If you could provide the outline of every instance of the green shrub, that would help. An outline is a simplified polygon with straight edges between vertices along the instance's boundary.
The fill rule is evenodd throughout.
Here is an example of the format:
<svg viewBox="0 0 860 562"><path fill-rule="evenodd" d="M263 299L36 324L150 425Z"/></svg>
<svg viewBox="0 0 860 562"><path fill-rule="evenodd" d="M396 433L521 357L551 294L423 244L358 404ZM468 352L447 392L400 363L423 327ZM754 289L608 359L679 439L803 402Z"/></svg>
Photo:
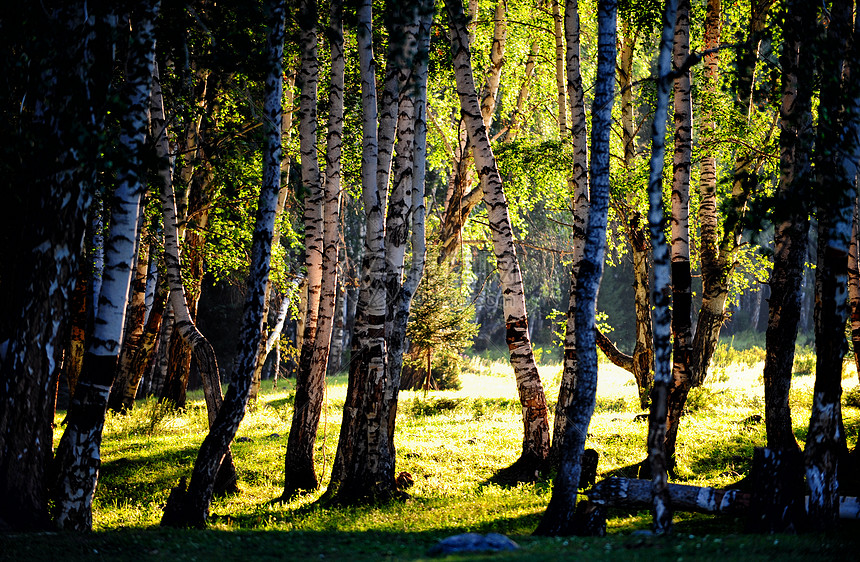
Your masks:
<svg viewBox="0 0 860 562"><path fill-rule="evenodd" d="M860 408L860 385L859 385L847 390L843 392L843 401L845 406L848 407Z"/></svg>
<svg viewBox="0 0 860 562"><path fill-rule="evenodd" d="M792 371L793 375L810 375L815 373L816 358L814 350L810 347L797 347L795 353L794 361Z"/></svg>

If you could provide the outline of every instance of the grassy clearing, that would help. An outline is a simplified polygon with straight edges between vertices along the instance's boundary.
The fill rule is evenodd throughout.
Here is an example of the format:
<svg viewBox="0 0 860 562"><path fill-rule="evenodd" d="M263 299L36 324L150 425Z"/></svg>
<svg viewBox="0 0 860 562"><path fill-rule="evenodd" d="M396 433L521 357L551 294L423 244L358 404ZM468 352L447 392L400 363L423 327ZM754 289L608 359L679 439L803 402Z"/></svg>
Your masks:
<svg viewBox="0 0 860 562"><path fill-rule="evenodd" d="M247 414L233 447L242 493L213 501L209 531L164 530L157 527L170 487L190 471L206 429L206 413L201 396L193 395L183 415L161 409L154 401L139 402L130 416L108 416L103 447L103 467L94 507L94 534L0 535L0 559L89 558L97 553L114 559L187 559L268 557L371 560L421 558L437 539L461 532L499 532L511 535L524 549L499 558L550 559L565 557L606 560L667 558L704 559L848 559L855 556L853 538L860 529L854 521L832 536L768 537L742 534L742 520L677 513L676 536L661 540L629 534L650 525L648 512L610 511L607 538L546 539L529 536L550 499L550 481L509 487L493 483L493 474L518 458L522 429L512 372L505 363L474 359L458 392L401 392L397 438L398 470L411 472L415 481L410 500L375 507L321 508L312 505L322 492L284 504L271 503L281 492L285 443L292 412L292 380L274 390L267 384L256 407ZM765 443L764 423L753 418L764 414L760 364L752 357L731 366L724 361L702 388L693 391L679 437L678 481L713 486L731 485L748 473L753 447ZM638 399L632 377L610 365L601 365L596 412L589 433L589 445L600 453L599 477L634 474L634 465L644 459L647 422L637 421ZM335 450L346 387L345 376L328 379L327 402L317 444L317 467L325 483L328 479ZM799 375L793 380L792 403L797 439L805 438L813 385L812 375ZM848 399L844 410L846 433L852 447L860 428L860 400ZM541 367L550 402L554 402L561 366ZM846 372L845 388L856 385L856 372Z"/></svg>

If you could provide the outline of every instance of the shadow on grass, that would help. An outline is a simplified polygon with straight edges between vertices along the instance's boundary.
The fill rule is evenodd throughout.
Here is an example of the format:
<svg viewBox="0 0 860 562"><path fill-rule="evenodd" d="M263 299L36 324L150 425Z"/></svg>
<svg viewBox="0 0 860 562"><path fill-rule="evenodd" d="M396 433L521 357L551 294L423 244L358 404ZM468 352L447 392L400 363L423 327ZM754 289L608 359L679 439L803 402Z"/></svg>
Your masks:
<svg viewBox="0 0 860 562"><path fill-rule="evenodd" d="M190 474L199 449L199 445L191 445L178 449L170 448L157 453L150 451L142 451L101 463L98 494L100 501L109 503L113 501L124 503L150 502L154 495L160 494L173 488L182 476Z"/></svg>

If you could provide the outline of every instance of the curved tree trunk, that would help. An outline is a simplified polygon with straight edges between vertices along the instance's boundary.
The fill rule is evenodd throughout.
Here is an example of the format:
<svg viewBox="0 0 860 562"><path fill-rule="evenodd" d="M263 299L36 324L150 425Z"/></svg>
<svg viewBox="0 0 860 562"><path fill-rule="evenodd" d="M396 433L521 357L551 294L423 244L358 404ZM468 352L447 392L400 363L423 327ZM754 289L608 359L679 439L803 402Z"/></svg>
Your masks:
<svg viewBox="0 0 860 562"><path fill-rule="evenodd" d="M124 153L124 166L119 166L117 172L118 186L114 193L111 209L110 232L105 254L105 265L94 329L82 363L81 375L66 418L67 425L56 451L53 468L52 497L54 522L59 529L87 531L92 529L92 506L100 465L100 448L108 397L115 374L125 320L136 245L141 198L143 191L141 156L146 138L147 120L147 104L151 91L155 53L155 24L160 2L156 0L143 3L132 16L129 59L123 96L127 109L121 117L120 144Z"/></svg>
<svg viewBox="0 0 860 562"><path fill-rule="evenodd" d="M800 452L792 427L789 398L796 339L801 310L803 270L807 251L811 186L810 154L813 143L811 105L814 62L809 47L804 44L805 39L814 36L815 15L811 5L803 0L792 0L786 7L787 14L783 29L785 43L781 59L783 87L780 129L780 178L776 194L774 244L774 264L770 279L769 315L766 336L766 354L764 367L765 415L768 449Z"/></svg>
<svg viewBox="0 0 860 562"><path fill-rule="evenodd" d="M252 249L252 258L247 295L240 333L234 380L220 410L200 448L187 490L182 482L172 491L166 505L161 525L199 527L205 525L219 467L229 451L229 447L244 416L256 361L257 351L263 328L264 299L270 271L271 249L280 179L283 74L282 65L285 30L285 1L273 0L267 4L270 19L266 50L268 73L266 77L264 113L265 141L263 149L263 182L260 193Z"/></svg>
<svg viewBox="0 0 860 562"><path fill-rule="evenodd" d="M168 301L172 309L174 317L174 328L191 349L203 380L204 391L209 423L211 427L222 405L222 400L220 374L214 350L206 338L200 333L191 316L187 302L181 272L179 249L179 236L176 217L176 209L170 165L168 141L161 88L156 74L151 109L152 132L159 164L158 175L161 185L160 197L162 206L164 226L164 276L169 287ZM236 477L231 455L228 453L219 476L219 491L236 491ZM163 338L162 343L169 340Z"/></svg>
<svg viewBox="0 0 860 562"><path fill-rule="evenodd" d="M468 35L461 3L457 0L447 0L446 4L451 22L451 39L453 60L462 115L474 147L473 152L480 178L492 234L494 251L505 296L503 304L506 328L506 337L523 412L524 434L522 455L518 461L520 478L533 479L549 457L549 424L545 397L530 342L521 273L514 245L504 189L481 115L472 73Z"/></svg>
<svg viewBox="0 0 860 562"><path fill-rule="evenodd" d="M600 0L598 4L598 56L594 100L592 111L592 146L590 163L591 177L591 192L584 254L578 270L575 314L576 348L577 359L572 400L566 411L568 422L558 475L554 485L552 498L535 533L545 535L569 535L577 532L574 522L576 496L581 470L581 460L589 425L595 408L598 369L595 336L597 297L604 266L610 178L610 134L614 93L616 50L617 0Z"/></svg>

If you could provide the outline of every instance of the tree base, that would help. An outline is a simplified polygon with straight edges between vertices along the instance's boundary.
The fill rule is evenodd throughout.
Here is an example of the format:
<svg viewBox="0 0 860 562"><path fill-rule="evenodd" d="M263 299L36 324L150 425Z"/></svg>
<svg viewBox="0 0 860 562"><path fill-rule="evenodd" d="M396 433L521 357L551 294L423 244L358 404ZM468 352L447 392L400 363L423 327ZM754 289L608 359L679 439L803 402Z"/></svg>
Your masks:
<svg viewBox="0 0 860 562"><path fill-rule="evenodd" d="M512 465L499 470L490 478L490 482L505 486L516 486L517 484L535 482L541 480L548 471L549 465L548 459L540 459L532 455L527 455L523 454Z"/></svg>
<svg viewBox="0 0 860 562"><path fill-rule="evenodd" d="M169 495L160 524L162 526L181 528L190 528L203 529L206 527L207 509L200 509L196 506L191 504L187 488L187 481L185 477L182 477L178 485L172 489Z"/></svg>

